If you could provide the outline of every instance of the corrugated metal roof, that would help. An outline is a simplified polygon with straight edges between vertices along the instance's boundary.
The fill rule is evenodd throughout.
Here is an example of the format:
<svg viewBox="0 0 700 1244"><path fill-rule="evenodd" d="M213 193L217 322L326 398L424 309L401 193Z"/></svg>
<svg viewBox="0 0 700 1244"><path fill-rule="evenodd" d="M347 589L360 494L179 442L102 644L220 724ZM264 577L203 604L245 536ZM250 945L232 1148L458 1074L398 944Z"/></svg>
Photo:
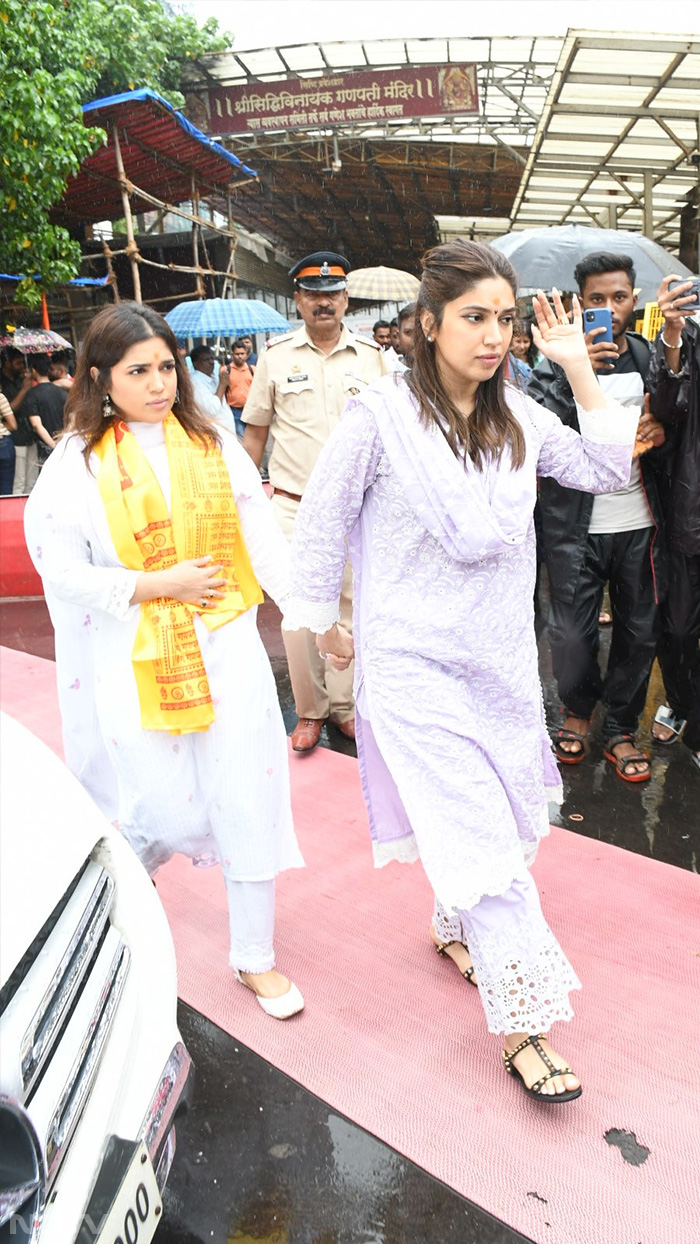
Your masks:
<svg viewBox="0 0 700 1244"><path fill-rule="evenodd" d="M123 210L114 149L113 129L116 125L127 178L137 187L169 203L178 203L191 197L193 176L202 197L223 191L243 178L257 178L257 173L234 154L196 128L184 115L153 91L144 89L95 100L83 107L86 125L98 125L107 131L108 141L83 163L78 174L69 181L65 195L54 216L64 223L93 222L122 217ZM137 192L132 199L133 210L149 210L150 204L140 207Z"/></svg>

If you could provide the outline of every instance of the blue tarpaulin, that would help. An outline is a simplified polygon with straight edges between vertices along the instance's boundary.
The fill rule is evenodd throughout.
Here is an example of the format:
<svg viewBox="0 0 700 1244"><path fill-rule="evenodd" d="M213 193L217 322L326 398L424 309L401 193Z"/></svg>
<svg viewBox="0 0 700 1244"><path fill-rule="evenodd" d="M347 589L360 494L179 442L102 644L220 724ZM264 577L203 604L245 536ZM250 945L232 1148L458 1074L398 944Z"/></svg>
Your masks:
<svg viewBox="0 0 700 1244"><path fill-rule="evenodd" d="M234 166L241 169L247 176L258 177L257 172L245 164L234 154L207 136L187 119L182 112L176 109L157 93L147 88L102 98L83 105L83 114L139 100L151 100L169 111L184 131Z"/></svg>
<svg viewBox="0 0 700 1244"><path fill-rule="evenodd" d="M244 163L232 152L203 133L179 111L154 91L145 88L94 100L82 107L86 125L102 127L107 133L107 141L85 160L76 176L69 180L63 199L53 213L54 219L70 228L122 217L123 210L113 135L116 129L134 211L152 210L152 202L145 198L139 206L139 189L163 202L175 205L192 198L193 184L204 199L213 195L222 198L239 182L257 178L257 172Z"/></svg>
<svg viewBox="0 0 700 1244"><path fill-rule="evenodd" d="M102 278L73 278L66 282L56 282L55 285L63 285L83 287L88 286L103 286L107 284L110 276L106 275ZM21 274L17 275L0 273L0 280L16 281L18 282L27 278ZM34 280L39 281L40 277L35 275Z"/></svg>

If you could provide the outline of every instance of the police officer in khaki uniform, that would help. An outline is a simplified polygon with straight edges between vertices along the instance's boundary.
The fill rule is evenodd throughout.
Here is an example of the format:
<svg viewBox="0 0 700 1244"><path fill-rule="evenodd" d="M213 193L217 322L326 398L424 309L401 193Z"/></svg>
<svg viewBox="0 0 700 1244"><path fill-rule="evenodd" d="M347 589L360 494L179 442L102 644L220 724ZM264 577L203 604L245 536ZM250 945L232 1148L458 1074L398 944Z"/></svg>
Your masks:
<svg viewBox="0 0 700 1244"><path fill-rule="evenodd" d="M330 252L316 252L299 261L290 271L295 287L295 299L303 327L270 343L259 359L242 418L245 425L243 445L259 467L270 430L275 441L268 467L275 511L282 528L290 540L301 496L321 450L336 425L347 400L387 371L381 350L373 342L353 335L342 322L348 304L347 275L350 265L343 256ZM318 742L323 723L328 717L345 736L354 740L353 667L341 672L333 670L320 655L311 631L284 632L284 638L298 722L292 735L292 747L299 752L310 751ZM340 623L350 631L352 579L349 563L345 571L340 606Z"/></svg>

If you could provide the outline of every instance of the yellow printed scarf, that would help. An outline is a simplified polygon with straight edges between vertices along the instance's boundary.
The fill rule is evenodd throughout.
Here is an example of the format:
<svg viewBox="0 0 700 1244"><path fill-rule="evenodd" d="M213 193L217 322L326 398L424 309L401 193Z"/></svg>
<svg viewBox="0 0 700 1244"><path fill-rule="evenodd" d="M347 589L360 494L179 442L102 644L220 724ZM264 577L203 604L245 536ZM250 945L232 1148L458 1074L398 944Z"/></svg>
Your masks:
<svg viewBox="0 0 700 1244"><path fill-rule="evenodd" d="M95 449L100 462L97 479L116 553L127 568L142 571L166 570L183 560L211 555L212 564L221 564L227 580L224 598L203 609L165 597L143 603L132 655L143 728L176 734L206 730L215 718L206 672L192 618L198 613L211 631L227 623L263 600L242 536L228 470L219 449L191 440L172 412L164 422L170 476L172 521L161 489L146 456L133 434L122 421L109 428Z"/></svg>

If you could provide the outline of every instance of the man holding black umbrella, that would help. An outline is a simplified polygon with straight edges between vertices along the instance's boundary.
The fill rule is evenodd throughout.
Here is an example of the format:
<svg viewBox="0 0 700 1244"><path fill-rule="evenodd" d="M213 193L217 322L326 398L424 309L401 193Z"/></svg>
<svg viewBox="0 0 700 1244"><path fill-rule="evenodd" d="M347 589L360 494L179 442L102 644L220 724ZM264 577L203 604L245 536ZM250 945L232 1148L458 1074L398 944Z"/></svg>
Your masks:
<svg viewBox="0 0 700 1244"><path fill-rule="evenodd" d="M381 349L373 342L352 334L342 322L348 303L347 280L350 264L344 256L330 252L317 252L301 259L288 273L294 281L295 301L304 327L272 342L260 356L243 414L245 428L243 444L259 467L270 430L275 438L269 468L276 517L290 541L301 496L323 446L336 425L346 402L387 371ZM311 630L283 633L299 722L292 734L293 750L306 753L317 745L324 720L329 718L345 737L354 739L353 669L337 672L320 656ZM351 593L353 576L347 564L341 599L341 624L350 630L352 621Z"/></svg>

